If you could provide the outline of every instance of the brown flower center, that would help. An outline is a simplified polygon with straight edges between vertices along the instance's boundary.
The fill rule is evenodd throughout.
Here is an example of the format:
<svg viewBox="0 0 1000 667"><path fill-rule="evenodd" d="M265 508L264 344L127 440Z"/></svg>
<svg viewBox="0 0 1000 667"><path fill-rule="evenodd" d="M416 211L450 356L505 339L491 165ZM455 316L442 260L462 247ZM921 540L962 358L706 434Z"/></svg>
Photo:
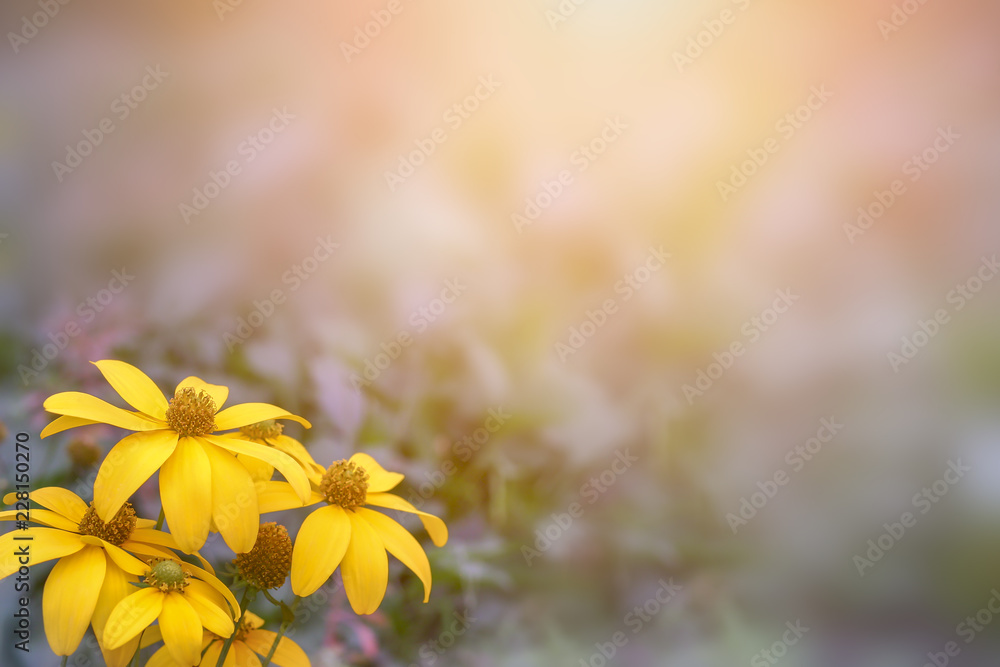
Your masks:
<svg viewBox="0 0 1000 667"><path fill-rule="evenodd" d="M352 462L343 459L334 463L327 469L321 480L319 487L320 492L330 504L338 505L346 509L353 509L366 503L369 475L363 468Z"/></svg>
<svg viewBox="0 0 1000 667"><path fill-rule="evenodd" d="M172 560L160 558L154 558L148 562L150 569L145 575L144 581L152 587L158 588L161 592L176 591L182 591L188 584L191 575L184 571L179 562Z"/></svg>
<svg viewBox="0 0 1000 667"><path fill-rule="evenodd" d="M274 420L268 420L245 426L240 428L240 432L247 437L256 440L265 440L269 438L276 438L282 434L283 428L283 424L279 423Z"/></svg>
<svg viewBox="0 0 1000 667"><path fill-rule="evenodd" d="M203 390L196 390L191 387L182 387L170 401L166 413L166 420L169 426L181 436L199 436L213 433L216 429L214 418L217 410L216 404L210 395Z"/></svg>
<svg viewBox="0 0 1000 667"><path fill-rule="evenodd" d="M250 551L236 556L234 562L242 578L257 589L276 589L283 585L290 571L293 545L285 527L273 522L260 524L256 542Z"/></svg>
<svg viewBox="0 0 1000 667"><path fill-rule="evenodd" d="M109 522L104 522L98 515L92 501L78 526L80 534L93 536L108 542L116 546L120 546L129 539L136 525L136 514L131 503L126 502Z"/></svg>

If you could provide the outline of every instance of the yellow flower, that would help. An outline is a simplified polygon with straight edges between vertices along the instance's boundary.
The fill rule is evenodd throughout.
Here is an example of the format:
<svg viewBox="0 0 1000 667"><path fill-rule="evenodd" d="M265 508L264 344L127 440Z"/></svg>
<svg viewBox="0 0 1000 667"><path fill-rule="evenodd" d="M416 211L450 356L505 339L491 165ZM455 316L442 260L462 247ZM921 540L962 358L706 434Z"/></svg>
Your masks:
<svg viewBox="0 0 1000 667"><path fill-rule="evenodd" d="M92 624L97 637L101 637L111 609L134 588L128 583L147 570L146 564L127 552L149 557L170 557L177 545L170 535L153 529L154 521L137 518L130 504L125 504L111 521L106 523L97 516L93 503L89 505L71 491L56 487L44 487L31 492L29 498L47 509L30 509L30 520L43 526L16 530L0 536L0 579L13 574L23 565L29 566L59 558L46 581L43 593L43 619L49 644L56 655L69 656L79 645L88 624ZM114 651L100 645L107 664L115 666L126 665L137 645L131 642ZM21 520L24 511L11 510L0 512L0 520ZM17 500L17 494L11 493L4 497L4 503L11 504ZM26 549L28 553L19 557L18 551Z"/></svg>
<svg viewBox="0 0 1000 667"><path fill-rule="evenodd" d="M316 488L306 506L326 501L326 505L315 510L305 519L294 542L291 574L292 588L295 595L306 596L317 590L340 565L347 596L354 611L359 614L374 614L383 599L388 579L387 550L415 573L424 585L424 603L428 601L431 587L431 574L429 562L420 544L398 523L384 514L368 509L365 504L417 514L435 545L444 546L448 537L447 526L438 517L419 511L402 498L388 492L403 480L403 475L387 471L367 454L357 453L348 460L333 463L322 476L313 478ZM259 495L260 511L264 513L302 506L292 488L285 482L268 482L263 485Z"/></svg>
<svg viewBox="0 0 1000 667"><path fill-rule="evenodd" d="M223 434L219 437L240 439L271 447L287 454L297 461L308 477L317 474L322 475L324 471L323 467L316 463L304 446L296 440L283 434L283 425L275 420L267 420L239 428L241 429L237 432ZM243 454L238 454L237 459L246 467L254 481L267 481L272 478L275 467L266 461Z"/></svg>
<svg viewBox="0 0 1000 667"><path fill-rule="evenodd" d="M234 618L238 618L240 612L238 604L230 591L215 577L206 571L184 562L172 559L152 559L145 568L144 582L147 586L136 590L119 601L110 613L103 630L103 643L113 650L138 639L140 634L156 620L169 655L177 663L185 667L197 665L201 658L204 629L221 636L230 636L235 629Z"/></svg>
<svg viewBox="0 0 1000 667"><path fill-rule="evenodd" d="M261 662L257 655L267 657L276 636L276 632L260 629L265 624L262 618L247 610L224 662L224 667L259 667ZM312 667L309 658L297 644L287 637L282 637L272 658L271 663L280 667ZM218 660L225 638L206 631L203 636L201 666L214 667ZM179 667L166 647L161 647L150 658L145 667ZM161 639L160 626L153 626L144 633L142 641L143 646L151 645Z"/></svg>
<svg viewBox="0 0 1000 667"><path fill-rule="evenodd" d="M103 423L134 431L111 450L99 470L94 484L96 512L107 522L139 487L159 469L161 503L170 529L181 549L189 554L203 546L214 521L229 547L238 553L250 550L255 542L259 518L254 480L234 454L264 460L281 472L301 499L308 498L309 480L296 460L279 450L241 439L220 437L215 432L237 428L268 419L292 419L310 428L309 422L278 407L262 403L246 403L219 410L228 397L228 387L208 384L194 376L181 381L169 403L149 377L128 363L111 360L93 362L118 394L138 412L126 411L82 392L64 392L49 397L44 403L45 410L60 415L42 431L42 438L78 426Z"/></svg>

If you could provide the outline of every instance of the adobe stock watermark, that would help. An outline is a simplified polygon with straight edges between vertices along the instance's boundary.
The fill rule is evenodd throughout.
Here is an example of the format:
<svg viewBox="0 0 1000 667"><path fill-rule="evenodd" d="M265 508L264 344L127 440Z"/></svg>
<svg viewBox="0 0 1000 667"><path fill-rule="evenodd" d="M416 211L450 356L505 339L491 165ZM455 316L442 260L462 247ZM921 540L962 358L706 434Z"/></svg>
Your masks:
<svg viewBox="0 0 1000 667"><path fill-rule="evenodd" d="M413 344L416 335L421 334L444 314L450 304L454 303L467 289L467 285L457 278L446 280L438 296L425 305L419 307L410 314L408 321L413 329L403 328L389 340L380 344L380 351L371 358L364 359L362 374L355 373L351 375L350 380L355 389L369 386L402 354L403 350Z"/></svg>
<svg viewBox="0 0 1000 667"><path fill-rule="evenodd" d="M534 531L535 536L534 547L526 544L521 545L521 552L528 566L532 566L532 561L540 557L569 530L575 521L584 515L586 507L580 502L574 501L562 512L551 514L551 522ZM579 494L588 506L593 505L599 498L616 484L619 478L627 472L638 459L630 453L630 447L616 452L613 462L598 474L592 477L580 487Z"/></svg>
<svg viewBox="0 0 1000 667"><path fill-rule="evenodd" d="M561 340L555 343L555 350L561 362L565 364L568 358L582 348L607 322L610 317L619 312L619 306L627 302L651 279L652 275L662 269L671 254L664 251L662 245L658 247L649 246L646 261L627 273L614 284L614 293L622 296L620 302L615 298L606 298L597 309L587 310L584 319L578 324L569 327L568 336L565 342Z"/></svg>
<svg viewBox="0 0 1000 667"><path fill-rule="evenodd" d="M236 8L243 4L243 0L213 0L212 6L213 6L220 21L224 21L226 14L236 11Z"/></svg>
<svg viewBox="0 0 1000 667"><path fill-rule="evenodd" d="M636 635L649 625L658 614L685 589L682 585L674 583L672 576L669 580L659 579L656 591L642 605L637 605L624 617L622 622L624 626L631 630L631 636L622 629L615 632L605 642L598 642L594 644L596 650L586 658L580 658L578 667L606 667L617 654L619 650L628 644L632 636Z"/></svg>
<svg viewBox="0 0 1000 667"><path fill-rule="evenodd" d="M171 73L162 71L160 65L147 67L141 81L129 91L116 97L110 105L111 115L102 118L93 129L86 129L82 131L83 138L74 145L66 144L64 162L53 161L51 166L58 182L62 182L65 176L80 166L85 158L92 154L97 147L103 143L104 139L116 130L116 120L122 123Z"/></svg>
<svg viewBox="0 0 1000 667"><path fill-rule="evenodd" d="M961 459L954 461L948 461L947 467L941 477L929 485L924 487L912 497L911 503L917 514L909 511L903 512L897 521L883 524L884 531L876 538L868 540L866 553L853 556L852 561L860 576L864 577L867 570L873 568L905 535L907 531L915 526L919 516L925 515L948 494L952 486L961 481L972 468L962 464Z"/></svg>
<svg viewBox="0 0 1000 667"><path fill-rule="evenodd" d="M524 228L533 224L564 192L574 181L574 173L569 169L562 169L550 180L543 180L537 194L525 198L525 207L519 212L511 213L511 221L516 231L520 234ZM610 146L618 141L628 126L619 116L607 119L601 129L593 138L579 146L570 156L570 165L576 168L576 174L584 173L598 158L604 155Z"/></svg>
<svg viewBox="0 0 1000 667"><path fill-rule="evenodd" d="M748 183L749 179L757 173L782 146L782 142L786 142L794 136L797 131L810 121L833 95L824 85L810 87L810 94L804 102L793 110L785 114L775 122L774 127L780 138L770 137L764 141L760 147L747 149L746 153L748 158L739 163L731 164L730 175L727 180L717 180L716 185L722 201L726 202L731 196Z"/></svg>
<svg viewBox="0 0 1000 667"><path fill-rule="evenodd" d="M41 10L29 15L23 16L19 32L9 31L7 36L15 54L19 53L20 48L25 45L38 34L41 29L48 25L49 21L57 15L63 6L67 5L72 0L38 0L37 5Z"/></svg>
<svg viewBox="0 0 1000 667"><path fill-rule="evenodd" d="M901 179L894 179L887 190L873 191L873 199L865 206L857 208L856 223L844 223L843 228L849 242L854 245L855 238L862 235L882 217L907 190L907 184ZM939 127L935 138L929 146L919 153L914 154L904 162L901 169L904 176L909 176L909 183L916 183L943 154L947 152L961 136L950 125L946 128Z"/></svg>
<svg viewBox="0 0 1000 667"><path fill-rule="evenodd" d="M773 642L771 646L758 652L751 658L750 663L752 667L764 667L777 664L787 653L789 648L796 645L810 629L802 624L801 620L796 619L794 623L790 621L785 624L786 629L780 638Z"/></svg>
<svg viewBox="0 0 1000 667"><path fill-rule="evenodd" d="M461 612L452 612L453 619L449 626L439 634L437 638L423 643L418 650L420 663L411 663L409 667L429 667L434 664L455 645L459 637L463 636L477 620L468 608Z"/></svg>
<svg viewBox="0 0 1000 667"><path fill-rule="evenodd" d="M424 474L425 481L415 488L410 490L408 498L409 502L419 509L459 470L456 460L464 464L469 462L472 458L504 425L513 416L504 410L503 406L488 409L483 426L476 428L473 432L455 440L451 446L451 456L443 461L434 471Z"/></svg>
<svg viewBox="0 0 1000 667"><path fill-rule="evenodd" d="M296 119L295 115L288 112L286 106L281 109L274 108L267 125L254 134L248 136L236 148L236 157L227 161L218 171L210 170L208 174L208 180L200 187L193 188L193 196L190 203L182 202L178 205L178 210L186 225L190 224L193 217L197 216L231 184L233 178L241 173L244 166L250 163L288 127L290 121Z"/></svg>
<svg viewBox="0 0 1000 667"><path fill-rule="evenodd" d="M370 45L394 20L406 8L402 0L390 0L383 8L370 11L371 19L363 24L355 26L351 42L341 41L339 46L348 64Z"/></svg>
<svg viewBox="0 0 1000 667"><path fill-rule="evenodd" d="M791 478L789 472L780 467L769 479L757 482L757 490L748 497L741 497L737 513L730 512L726 516L727 522L735 536L741 527L746 526L778 493L781 488L788 484ZM815 457L820 453L826 443L831 442L844 426L836 421L836 417L822 418L819 427L813 437L789 450L784 458L785 463L790 466L792 473L798 473Z"/></svg>
<svg viewBox="0 0 1000 667"><path fill-rule="evenodd" d="M714 361L707 366L698 370L694 384L686 384L682 386L682 391L690 406L696 398L703 396L733 365L736 359L746 352L747 346L756 342L779 320L781 315L787 312L801 296L792 293L790 288L776 290L776 297L770 306L743 323L740 329L741 334L748 339L745 343L739 340L734 341L720 352L713 353Z"/></svg>
<svg viewBox="0 0 1000 667"><path fill-rule="evenodd" d="M703 29L689 37L683 51L677 49L673 53L673 59L679 72L683 73L685 68L693 64L725 31L727 27L735 23L738 15L729 7L722 9L717 18L702 20ZM740 11L744 11L750 6L751 0L730 0L736 5Z"/></svg>
<svg viewBox="0 0 1000 667"><path fill-rule="evenodd" d="M955 634L964 640L964 644L968 645L993 622L996 616L1000 614L1000 591L995 588L990 590L991 595L984 605L973 615L968 616L956 626ZM961 647L957 641L948 641L940 652L930 652L926 654L928 659L922 667L946 667L951 664L953 658L957 657L961 652Z"/></svg>
<svg viewBox="0 0 1000 667"><path fill-rule="evenodd" d="M889 39L890 35L900 30L919 10L928 0L905 0L901 3L894 4L888 19L880 18L877 22L877 26L885 41Z"/></svg>
<svg viewBox="0 0 1000 667"><path fill-rule="evenodd" d="M313 276L320 266L333 256L341 245L331 240L331 234L324 237L317 237L315 245L310 253L287 269L281 276L281 281L288 289L275 288L265 298L253 301L253 309L245 316L240 316L233 331L223 333L223 339L230 353L238 346L250 338L276 311L279 306L285 303L289 294L296 292L303 284Z"/></svg>
<svg viewBox="0 0 1000 667"><path fill-rule="evenodd" d="M553 31L557 30L559 25L568 21L587 0L560 0L558 4L553 8L547 9L544 13L546 19L550 27Z"/></svg>
<svg viewBox="0 0 1000 667"><path fill-rule="evenodd" d="M68 346L71 340L82 333L85 325L94 321L135 278L133 274L129 273L126 266L111 272L111 277L103 288L79 302L74 310L77 317L66 322L61 329L47 334L48 342L42 345L41 349L35 348L31 349L31 358L28 364L19 364L17 368L23 385L26 386L43 372L51 362L59 356Z"/></svg>
<svg viewBox="0 0 1000 667"><path fill-rule="evenodd" d="M914 359L917 355L940 331L943 326L951 321L951 313L948 308L942 307L935 310L931 318L918 320L916 329L909 335L902 336L898 350L890 350L887 354L888 363L894 373L898 373L900 368ZM953 305L952 312L958 312L983 289L984 285L995 277L1000 270L1000 264L995 253L990 257L982 256L980 264L975 273L948 292L945 298L946 303Z"/></svg>
<svg viewBox="0 0 1000 667"><path fill-rule="evenodd" d="M405 154L399 154L396 171L388 170L383 173L389 190L393 192L410 177L436 152L437 147L449 139L449 132L456 132L485 101L489 99L502 84L491 75L479 77L478 84L471 93L458 102L454 103L444 112L442 119L447 128L440 126L434 127L426 137L414 140L415 148Z"/></svg>

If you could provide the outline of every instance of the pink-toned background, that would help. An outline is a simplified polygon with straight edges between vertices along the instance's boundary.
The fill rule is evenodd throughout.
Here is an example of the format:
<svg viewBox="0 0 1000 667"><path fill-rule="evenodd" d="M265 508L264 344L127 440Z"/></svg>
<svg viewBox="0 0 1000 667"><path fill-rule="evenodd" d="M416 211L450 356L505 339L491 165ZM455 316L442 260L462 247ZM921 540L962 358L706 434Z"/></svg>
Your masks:
<svg viewBox="0 0 1000 667"><path fill-rule="evenodd" d="M921 665L949 641L960 642L959 665L992 665L1000 648L996 622L965 645L955 627L986 604L998 580L1000 285L985 278L999 248L1000 8L989 2L674 2L589 0L257 2L69 2L24 41L39 3L15 0L0 8L3 97L0 112L0 319L3 421L34 434L46 421L40 401L54 390L109 392L88 360L113 357L137 363L165 389L189 373L234 386L234 399L279 401L317 424L303 440L323 463L361 448L405 473L417 493L451 459L459 467L425 502L454 528L449 546L431 552L436 582L431 604L422 607L411 578L396 572L380 617L358 620L335 591L297 638L318 664L449 665L600 664L598 644L626 631L615 665L745 665L798 618L810 629L781 665ZM862 577L853 559L958 459L972 468ZM790 479L736 535L726 517L781 470ZM634 634L627 617L670 577L684 589ZM798 471L785 457L831 417L844 428ZM68 434L35 446L53 452L42 473L87 488L65 455ZM512 416L465 461L454 447L501 407ZM114 128L69 174L55 166L107 117ZM524 555L536 538L575 502L585 509L536 559ZM446 652L424 651L462 610L478 619ZM201 212L181 212L232 159L239 169ZM591 502L592 484L625 450L639 460ZM866 230L851 225L897 179L902 193ZM292 116L252 160L242 142L266 128L277 110ZM149 68L166 73L126 115L117 99L148 78ZM428 140L435 147L401 184L386 175ZM733 193L719 189L753 155L768 157ZM786 312L758 328L779 289L795 296ZM936 160L918 175L905 164L937 141ZM529 223L512 219L542 194L545 209ZM970 299L951 291L979 276L981 289ZM904 339L923 341L912 360L899 361ZM465 119L450 109L480 90ZM792 133L780 119L798 110L804 119ZM647 280L630 292L620 285L628 273ZM93 432L105 452L116 434ZM583 161L578 150L592 142L597 156ZM117 294L113 271L132 277ZM647 264L651 247L670 258Z"/></svg>

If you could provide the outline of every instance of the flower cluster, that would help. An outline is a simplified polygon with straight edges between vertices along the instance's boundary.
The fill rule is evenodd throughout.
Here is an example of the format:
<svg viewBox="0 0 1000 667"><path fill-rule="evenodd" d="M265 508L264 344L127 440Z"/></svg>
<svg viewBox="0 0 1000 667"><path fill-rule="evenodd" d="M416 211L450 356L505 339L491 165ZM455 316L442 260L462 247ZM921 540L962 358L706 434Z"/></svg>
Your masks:
<svg viewBox="0 0 1000 667"><path fill-rule="evenodd" d="M43 616L48 642L57 656L71 655L91 625L108 666L126 667L141 648L162 642L147 664L164 665L266 665L272 662L283 667L309 666L308 656L284 635L299 599L316 591L340 567L348 602L357 614L372 614L380 606L389 581L387 551L412 570L424 585L424 603L431 593L431 567L421 544L395 520L369 507L387 508L417 514L436 546L447 543L447 527L439 518L420 511L390 491L404 479L362 452L322 468L301 443L284 433L282 419L310 428L310 422L271 404L245 403L224 408L230 390L192 376L182 380L168 400L147 375L123 361L106 360L93 363L132 411L80 392L57 393L44 402L45 410L59 416L42 431L42 438L76 427L102 423L135 432L119 441L101 464L94 483L94 499L88 503L67 489L52 486L5 496L4 503L18 505L17 509L0 512L0 520L18 520L18 530L0 535L0 554L15 554L15 540L32 540L28 563L9 556L0 559L0 579L42 562L57 560L43 590ZM199 552L211 532L219 532L234 555L235 583L246 586L240 602ZM141 485L159 472L160 519L140 518L129 500ZM282 608L285 619L277 633L263 629L264 621L246 608L259 591ZM293 540L281 524L260 522L260 514L315 505ZM266 592L281 587L290 576L295 601L289 607ZM22 522L28 499L34 502L28 526ZM285 479L272 480L276 471Z"/></svg>

